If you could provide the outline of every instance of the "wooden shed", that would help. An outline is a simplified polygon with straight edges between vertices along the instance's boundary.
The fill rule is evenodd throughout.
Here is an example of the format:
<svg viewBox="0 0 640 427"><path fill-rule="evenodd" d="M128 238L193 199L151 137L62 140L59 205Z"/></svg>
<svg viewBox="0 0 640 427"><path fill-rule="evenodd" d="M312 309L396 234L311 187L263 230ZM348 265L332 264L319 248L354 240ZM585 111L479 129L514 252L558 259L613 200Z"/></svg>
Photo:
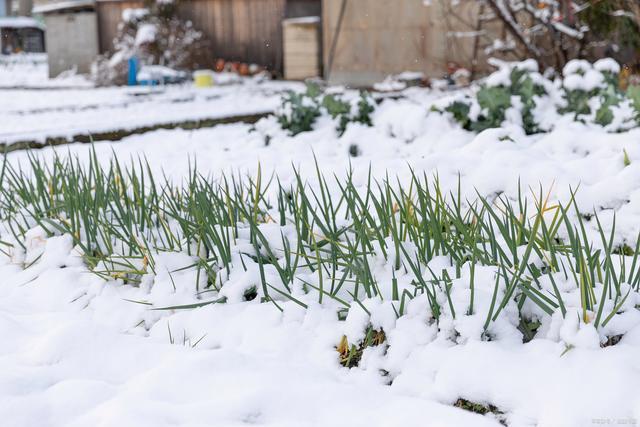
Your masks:
<svg viewBox="0 0 640 427"><path fill-rule="evenodd" d="M178 13L181 18L191 20L195 27L204 33L211 47L211 55L228 60L259 64L279 73L283 73L283 35L282 20L289 18L321 15L321 0L180 0L178 4ZM143 7L143 2L138 0L97 0L97 6L100 50L102 54L112 49L112 42L125 9Z"/></svg>

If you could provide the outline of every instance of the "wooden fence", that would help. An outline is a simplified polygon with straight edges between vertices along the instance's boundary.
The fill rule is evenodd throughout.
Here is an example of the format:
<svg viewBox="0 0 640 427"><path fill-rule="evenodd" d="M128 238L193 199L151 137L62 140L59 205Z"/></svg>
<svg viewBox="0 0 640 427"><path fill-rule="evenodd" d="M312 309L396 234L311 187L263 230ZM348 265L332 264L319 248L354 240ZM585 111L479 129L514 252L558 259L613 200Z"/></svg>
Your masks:
<svg viewBox="0 0 640 427"><path fill-rule="evenodd" d="M192 21L195 27L204 33L211 47L213 57L259 64L275 71L282 72L283 66L283 46L282 21L285 17L320 16L321 0L181 0L178 5L178 13L180 17ZM129 8L143 7L141 1L133 0L106 0L98 2L98 21L100 37L100 51L104 53L112 49L112 43L117 31L117 26L121 19L123 10Z"/></svg>

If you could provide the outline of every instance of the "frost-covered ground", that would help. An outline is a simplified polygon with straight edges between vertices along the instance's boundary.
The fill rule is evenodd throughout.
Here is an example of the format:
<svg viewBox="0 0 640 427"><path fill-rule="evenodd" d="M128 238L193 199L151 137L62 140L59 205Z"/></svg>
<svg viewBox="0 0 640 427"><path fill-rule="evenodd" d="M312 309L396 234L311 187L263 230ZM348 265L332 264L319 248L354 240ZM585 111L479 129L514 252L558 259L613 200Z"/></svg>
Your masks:
<svg viewBox="0 0 640 427"><path fill-rule="evenodd" d="M28 235L24 263L18 264L0 253L0 417L6 425L61 426L263 425L268 426L499 426L501 421L511 426L574 426L640 424L640 323L631 310L625 320L625 335L618 344L600 349L597 334L571 317L525 345L513 338L488 342L471 338L458 344L426 319L426 300L414 299L401 319L389 315L389 306L380 305L371 323L385 328L389 346L385 355L380 347L367 349L358 368L341 368L336 348L342 335L357 336L364 319L355 309L346 322L338 321L334 311L313 304L305 311L293 302L282 302L283 313L270 304L234 301L183 311L156 311L130 301L145 301L161 306L195 302L193 270L178 271L191 261L178 255L159 257L154 285L136 287L101 279L86 270L68 235L47 238L37 228ZM356 185L366 185L369 169L375 178L392 177L409 184L411 170L439 177L443 190L455 190L460 177L463 193L472 199L476 192L492 199L501 194L515 199L518 189L549 192L550 201L566 201L575 187L582 212L596 210L607 231L616 213L616 243L633 242L640 230L640 130L611 134L589 124L565 123L546 134L527 136L515 127L474 134L463 130L448 117L429 111L431 104L447 94L410 88L402 99L384 101L373 115L373 128L354 124L340 138L328 118L322 118L314 131L290 138L271 117L253 125L235 124L194 131L157 131L127 138L119 143L95 143L97 157L106 164L114 152L122 160L145 155L153 171L178 179L184 177L193 161L204 174L236 173L276 175L284 185L295 182L294 166L312 183L316 182L316 160L325 176L343 176L351 167ZM128 96L120 89L77 91L76 98L41 96L46 108L67 110L55 118L57 129L76 126L83 116L73 107L98 104L93 117L110 117L103 100ZM239 99L232 109L253 108L265 101L258 87L229 86L223 96ZM37 151L45 159L72 154L88 162L92 146L74 145ZM460 398L497 407L504 415L478 415L452 406ZM22 109L30 107L37 94L18 91ZM8 154L10 164L27 164L26 152ZM14 111L3 104L0 124ZM148 102L142 109L162 104L162 97ZM202 113L184 108L185 117ZM25 121L18 130L28 132L31 126ZM593 220L586 227L595 235Z"/></svg>

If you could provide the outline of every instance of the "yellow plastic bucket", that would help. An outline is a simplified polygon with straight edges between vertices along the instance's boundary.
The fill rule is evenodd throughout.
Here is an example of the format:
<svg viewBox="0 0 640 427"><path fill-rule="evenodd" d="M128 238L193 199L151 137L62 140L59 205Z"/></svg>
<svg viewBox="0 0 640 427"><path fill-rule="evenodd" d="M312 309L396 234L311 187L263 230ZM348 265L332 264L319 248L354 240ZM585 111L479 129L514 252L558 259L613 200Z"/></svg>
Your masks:
<svg viewBox="0 0 640 427"><path fill-rule="evenodd" d="M213 76L213 72L210 70L199 70L194 72L194 82L195 86L201 88L210 87L214 85Z"/></svg>

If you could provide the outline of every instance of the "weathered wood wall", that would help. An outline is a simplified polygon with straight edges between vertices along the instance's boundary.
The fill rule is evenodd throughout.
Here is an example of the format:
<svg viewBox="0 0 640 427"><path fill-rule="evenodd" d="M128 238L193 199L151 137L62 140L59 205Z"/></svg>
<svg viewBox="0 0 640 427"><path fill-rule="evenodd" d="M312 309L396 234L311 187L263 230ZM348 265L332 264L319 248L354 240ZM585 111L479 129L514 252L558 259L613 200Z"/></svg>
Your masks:
<svg viewBox="0 0 640 427"><path fill-rule="evenodd" d="M281 72L283 68L283 45L282 20L286 17L294 17L314 15L320 16L321 0L181 0L178 7L179 16L192 21L195 27L203 32L209 41L212 51L210 55L227 59L260 64L273 70ZM98 8L100 35L100 52L109 51L124 9L129 8L142 7L142 2L135 0L120 1L116 0L98 1Z"/></svg>
<svg viewBox="0 0 640 427"><path fill-rule="evenodd" d="M475 55L475 37L464 36L476 25L480 2L467 0L453 3L451 11L441 5L448 2L431 2L431 6L426 6L422 0L348 0L323 0L323 47L325 74L332 82L364 86L383 79L386 75L409 71L422 72L430 77L441 77L447 72L448 64L453 63L471 69ZM491 40L498 30L487 27L481 41L484 45ZM343 3L345 7L340 26L340 13ZM478 66L482 66L484 58L480 55Z"/></svg>
<svg viewBox="0 0 640 427"><path fill-rule="evenodd" d="M282 37L281 22L285 15L285 0L191 0L180 3L179 10L180 16L193 22L195 27L205 33L210 41L213 53L216 57L220 57L230 60L253 62L278 70L282 69Z"/></svg>

